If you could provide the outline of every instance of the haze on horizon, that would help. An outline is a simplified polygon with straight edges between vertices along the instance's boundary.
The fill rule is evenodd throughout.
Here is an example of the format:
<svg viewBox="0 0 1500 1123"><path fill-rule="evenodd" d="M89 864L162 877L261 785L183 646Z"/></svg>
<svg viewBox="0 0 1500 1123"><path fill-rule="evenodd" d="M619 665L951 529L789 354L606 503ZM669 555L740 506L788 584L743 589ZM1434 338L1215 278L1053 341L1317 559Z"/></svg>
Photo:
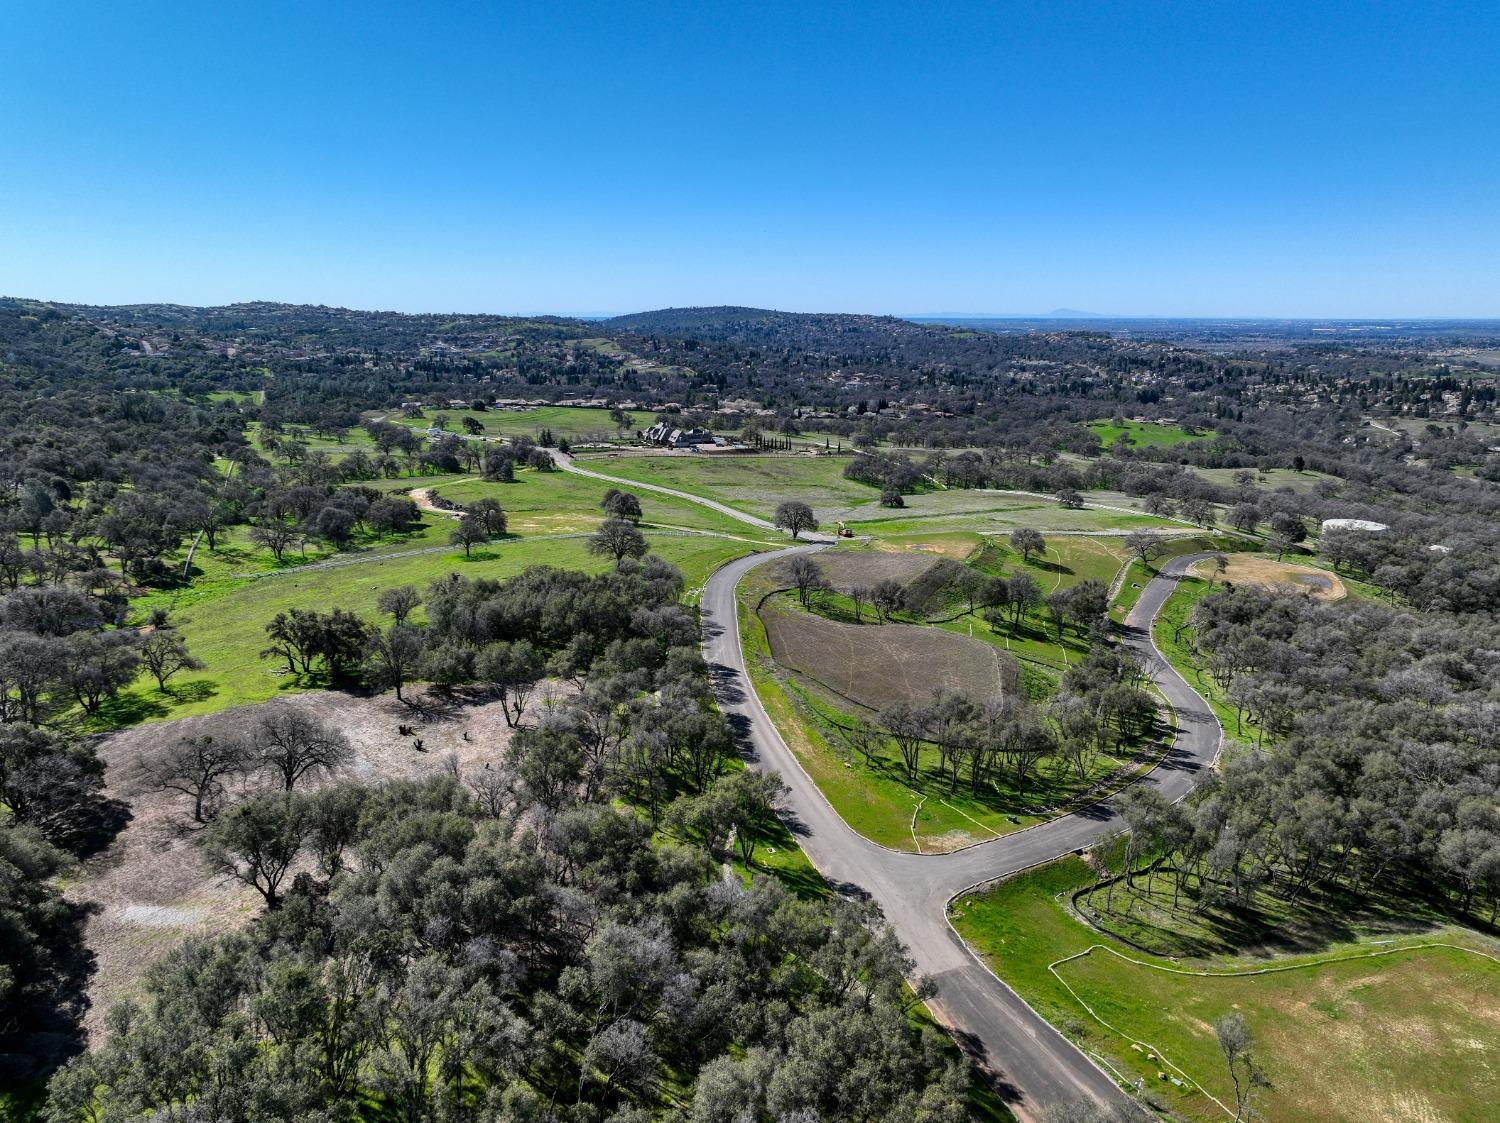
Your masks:
<svg viewBox="0 0 1500 1123"><path fill-rule="evenodd" d="M1492 141L1500 94L1492 69L1500 9L1477 3L1377 7L1350 1L1308 5L948 4L921 14L888 1L848 7L770 3L735 13L704 5L512 4L199 6L186 4L23 6L7 14L6 128L0 135L0 293L90 303L285 301L415 311L611 314L664 306L741 304L797 311L1039 313L1062 306L1115 316L1490 318L1500 316L1500 150Z"/></svg>

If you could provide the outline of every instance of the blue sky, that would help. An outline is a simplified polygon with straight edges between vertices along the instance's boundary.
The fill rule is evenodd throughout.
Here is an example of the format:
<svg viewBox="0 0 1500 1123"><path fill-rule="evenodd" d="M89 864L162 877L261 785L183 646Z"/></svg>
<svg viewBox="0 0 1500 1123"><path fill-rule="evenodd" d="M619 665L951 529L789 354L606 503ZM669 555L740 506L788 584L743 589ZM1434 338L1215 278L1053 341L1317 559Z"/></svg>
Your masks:
<svg viewBox="0 0 1500 1123"><path fill-rule="evenodd" d="M1064 306L1116 314L1500 317L1500 5L1423 3L742 3L169 3L9 1L0 29L0 292L68 301L213 303L266 299L420 311L607 313L671 305L741 303L800 310L1030 312Z"/></svg>

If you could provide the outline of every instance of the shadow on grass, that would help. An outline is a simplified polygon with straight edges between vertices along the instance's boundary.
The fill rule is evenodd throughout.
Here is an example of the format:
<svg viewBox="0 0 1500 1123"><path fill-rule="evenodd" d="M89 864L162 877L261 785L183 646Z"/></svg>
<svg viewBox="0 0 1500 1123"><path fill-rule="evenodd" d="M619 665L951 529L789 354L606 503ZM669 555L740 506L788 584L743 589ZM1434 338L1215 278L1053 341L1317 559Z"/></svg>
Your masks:
<svg viewBox="0 0 1500 1123"><path fill-rule="evenodd" d="M1450 918L1434 902L1421 902L1422 887L1410 886L1382 895L1357 893L1335 886L1294 900L1265 890L1254 892L1245 903L1235 903L1225 887L1212 882L1181 891L1174 909L1172 887L1176 872L1159 873L1149 894L1144 874L1137 874L1135 890L1117 882L1110 906L1107 887L1092 887L1077 894L1074 902L1097 926L1124 943L1155 955L1200 958L1239 954L1312 954L1369 934L1408 935L1423 933Z"/></svg>
<svg viewBox="0 0 1500 1123"><path fill-rule="evenodd" d="M87 732L103 732L122 728L148 721L170 717L175 710L181 707L207 701L219 694L219 686L213 679L199 679L169 687L164 693L153 687L139 690L123 692L103 702L94 713L80 720L80 728Z"/></svg>
<svg viewBox="0 0 1500 1123"><path fill-rule="evenodd" d="M102 703L95 713L86 718L83 723L84 728L91 731L101 731L120 728L153 719L162 718L171 713L167 698L152 691L148 693L123 693Z"/></svg>
<svg viewBox="0 0 1500 1123"><path fill-rule="evenodd" d="M82 1021L90 1005L86 988L95 971L95 957L83 940L87 917L100 906L63 902L43 938L44 960L40 965L41 977L34 981L29 998L0 1032L0 1120L37 1120L45 1098L45 1083L55 1070L87 1047Z"/></svg>

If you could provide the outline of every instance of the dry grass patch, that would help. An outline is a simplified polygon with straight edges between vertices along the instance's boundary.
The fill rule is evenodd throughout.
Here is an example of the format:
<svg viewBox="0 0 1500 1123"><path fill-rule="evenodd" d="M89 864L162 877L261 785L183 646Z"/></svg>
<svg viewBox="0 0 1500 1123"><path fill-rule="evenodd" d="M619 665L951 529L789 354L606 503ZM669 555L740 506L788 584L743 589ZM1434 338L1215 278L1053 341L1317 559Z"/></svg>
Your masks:
<svg viewBox="0 0 1500 1123"><path fill-rule="evenodd" d="M841 551L816 554L814 559L822 574L838 592L847 593L854 587L862 585L869 589L882 580L895 580L905 585L927 572L940 560L932 555L894 553L879 551Z"/></svg>
<svg viewBox="0 0 1500 1123"><path fill-rule="evenodd" d="M1015 686L1015 667L994 646L938 629L907 625L856 625L837 622L768 602L760 611L775 662L861 706L875 710L897 701L924 702L943 690L958 690L978 700L997 698Z"/></svg>
<svg viewBox="0 0 1500 1123"><path fill-rule="evenodd" d="M1227 554L1228 568L1216 578L1211 560L1202 562L1193 567L1193 573L1205 579L1214 578L1240 585L1288 589L1308 593L1320 600L1335 601L1342 599L1348 594L1339 576L1326 570L1244 554Z"/></svg>
<svg viewBox="0 0 1500 1123"><path fill-rule="evenodd" d="M131 805L131 821L106 850L86 863L80 876L66 887L67 898L94 906L84 938L96 961L85 1028L92 1037L101 1031L108 1008L120 998L136 992L149 964L184 938L236 931L260 912L261 900L253 891L208 875L199 856L197 834L186 830L191 815L185 796L141 790L138 767L142 755L177 737L224 726L249 726L265 706L246 706L215 714L133 728L102 738L97 751L107 766L108 794ZM450 755L465 769L495 758L511 736L498 702L461 703L416 688L408 693L420 710L386 695L371 697L325 690L292 695L269 705L295 707L344 732L354 750L353 762L344 776L366 782L417 777L448 766ZM545 687L532 700L533 711L548 703ZM410 726L416 736L402 736L397 728Z"/></svg>

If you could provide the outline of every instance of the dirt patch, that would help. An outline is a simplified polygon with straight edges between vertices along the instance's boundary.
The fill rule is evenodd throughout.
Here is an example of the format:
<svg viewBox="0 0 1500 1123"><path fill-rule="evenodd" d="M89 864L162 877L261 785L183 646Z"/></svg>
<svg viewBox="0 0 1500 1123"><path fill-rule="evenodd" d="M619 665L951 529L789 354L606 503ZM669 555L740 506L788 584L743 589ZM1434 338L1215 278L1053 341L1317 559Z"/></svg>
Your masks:
<svg viewBox="0 0 1500 1123"><path fill-rule="evenodd" d="M922 553L963 561L973 554L976 548L975 542L969 539L954 538L929 541L909 542L895 542L887 540L877 543L875 549L890 552L900 551Z"/></svg>
<svg viewBox="0 0 1500 1123"><path fill-rule="evenodd" d="M214 727L249 725L264 707L255 706L125 730L102 739L97 748L107 767L108 794L131 804L132 819L109 848L86 864L80 877L66 888L67 898L94 906L84 937L97 967L89 988L90 1008L84 1024L91 1036L99 1034L109 1007L121 997L137 991L147 966L182 939L234 931L260 913L260 900L251 890L207 875L199 857L197 836L183 829L190 819L185 797L141 790L138 768L142 753L179 736ZM368 782L423 775L446 766L451 755L464 767L475 768L496 757L511 736L498 701L447 701L418 688L407 692L419 709L399 702L391 695L372 697L328 691L292 695L267 705L296 707L344 731L355 751L346 776ZM532 699L528 719L533 721L550 697L544 686ZM401 736L398 726L409 725L415 736ZM243 790L254 790L259 781L250 780ZM552 686L553 700L565 689Z"/></svg>
<svg viewBox="0 0 1500 1123"><path fill-rule="evenodd" d="M1220 575L1215 576L1212 561L1199 562L1193 568L1194 575L1238 584L1287 589L1306 592L1321 600L1337 602L1348 594L1339 576L1326 570L1247 555L1228 554L1228 568Z"/></svg>
<svg viewBox="0 0 1500 1123"><path fill-rule="evenodd" d="M926 702L942 690L960 690L979 700L997 699L1015 686L1015 665L989 644L933 628L909 625L858 625L841 623L768 602L760 612L775 661L857 705L876 710L895 701Z"/></svg>
<svg viewBox="0 0 1500 1123"><path fill-rule="evenodd" d="M900 554L876 551L856 550L852 551L825 551L813 557L824 577L838 592L847 593L853 587L862 585L868 588L883 580L893 579L905 585L920 576L937 563L939 558L917 554ZM778 576L785 574L785 562L778 565Z"/></svg>
<svg viewBox="0 0 1500 1123"><path fill-rule="evenodd" d="M432 501L430 493L434 488L424 487L411 488L408 494L410 499L423 511L448 517L455 518L459 517L463 512L457 509L439 506ZM447 486L465 483L473 482L479 477L471 477L458 480Z"/></svg>

